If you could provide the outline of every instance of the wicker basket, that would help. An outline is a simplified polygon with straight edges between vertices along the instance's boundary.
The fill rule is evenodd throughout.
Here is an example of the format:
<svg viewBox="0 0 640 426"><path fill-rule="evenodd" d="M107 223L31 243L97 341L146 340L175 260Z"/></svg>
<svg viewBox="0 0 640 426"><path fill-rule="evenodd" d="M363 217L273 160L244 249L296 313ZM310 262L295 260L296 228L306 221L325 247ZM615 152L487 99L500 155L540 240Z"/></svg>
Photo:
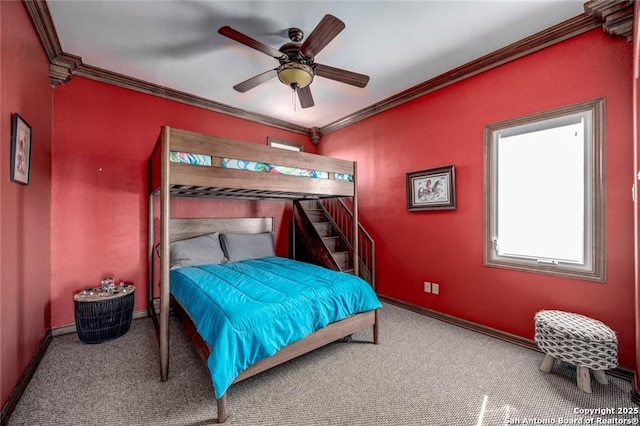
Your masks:
<svg viewBox="0 0 640 426"><path fill-rule="evenodd" d="M75 300L75 315L77 332L78 336L82 342L90 344L102 343L106 341L114 339L121 336L127 332L131 324L134 302L134 291L118 297L108 297L103 300L91 301L81 301Z"/></svg>

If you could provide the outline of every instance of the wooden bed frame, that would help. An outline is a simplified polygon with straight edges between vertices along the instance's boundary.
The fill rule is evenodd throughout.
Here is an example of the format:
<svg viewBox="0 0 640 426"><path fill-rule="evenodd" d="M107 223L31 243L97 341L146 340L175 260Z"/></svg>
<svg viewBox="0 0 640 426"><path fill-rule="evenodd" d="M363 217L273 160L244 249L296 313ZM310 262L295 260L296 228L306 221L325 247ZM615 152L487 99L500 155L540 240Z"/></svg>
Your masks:
<svg viewBox="0 0 640 426"><path fill-rule="evenodd" d="M170 242L214 232L253 233L273 231L272 218L178 219L171 218L170 197L193 197L260 200L297 200L336 197L352 197L354 231L353 254L354 274L358 276L358 220L356 163L308 153L288 151L263 145L235 141L171 128L163 126L149 162L149 177L150 181L148 262L149 266L149 311L158 332L160 351L161 381L168 380L169 353L169 314L171 303L169 288ZM367 327L373 326L373 343L378 344L378 316L375 310L355 315L334 323L282 349L274 355L251 366L237 377L234 383L245 379ZM228 158L329 172L329 179L322 179L221 168L222 158ZM160 196L160 301L158 314L155 304L155 273L154 262L155 232L154 199ZM172 303L175 311L202 358L206 361L210 351L195 329L193 323L178 303ZM170 162L170 151L185 152L212 156L212 167ZM218 423L226 421L226 392L217 402ZM352 182L335 178L336 174L352 175Z"/></svg>

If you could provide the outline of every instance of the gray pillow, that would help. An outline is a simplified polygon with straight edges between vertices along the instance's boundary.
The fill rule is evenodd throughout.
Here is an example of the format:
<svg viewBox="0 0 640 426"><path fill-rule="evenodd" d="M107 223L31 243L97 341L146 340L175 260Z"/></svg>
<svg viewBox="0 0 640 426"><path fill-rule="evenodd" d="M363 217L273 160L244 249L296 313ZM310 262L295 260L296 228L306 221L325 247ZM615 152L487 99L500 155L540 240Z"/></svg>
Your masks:
<svg viewBox="0 0 640 426"><path fill-rule="evenodd" d="M224 252L230 263L247 259L252 259L275 256L274 243L274 236L271 231L266 233L250 234L220 234L220 238Z"/></svg>
<svg viewBox="0 0 640 426"><path fill-rule="evenodd" d="M220 264L226 261L225 256L220 244L219 233L214 233L208 234L193 238L172 242L170 246L170 265L171 269L183 267L204 265L209 264Z"/></svg>

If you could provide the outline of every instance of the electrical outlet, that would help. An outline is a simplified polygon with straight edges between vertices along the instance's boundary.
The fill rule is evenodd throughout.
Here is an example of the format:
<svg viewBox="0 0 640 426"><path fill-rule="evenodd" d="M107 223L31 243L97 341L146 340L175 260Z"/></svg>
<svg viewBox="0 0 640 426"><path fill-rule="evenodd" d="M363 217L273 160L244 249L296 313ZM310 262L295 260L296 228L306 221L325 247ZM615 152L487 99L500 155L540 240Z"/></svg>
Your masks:
<svg viewBox="0 0 640 426"><path fill-rule="evenodd" d="M432 293L436 295L439 295L439 284L435 283L432 283L431 286Z"/></svg>
<svg viewBox="0 0 640 426"><path fill-rule="evenodd" d="M431 288L431 283L426 281L424 283L424 292L427 293L431 293L432 289Z"/></svg>

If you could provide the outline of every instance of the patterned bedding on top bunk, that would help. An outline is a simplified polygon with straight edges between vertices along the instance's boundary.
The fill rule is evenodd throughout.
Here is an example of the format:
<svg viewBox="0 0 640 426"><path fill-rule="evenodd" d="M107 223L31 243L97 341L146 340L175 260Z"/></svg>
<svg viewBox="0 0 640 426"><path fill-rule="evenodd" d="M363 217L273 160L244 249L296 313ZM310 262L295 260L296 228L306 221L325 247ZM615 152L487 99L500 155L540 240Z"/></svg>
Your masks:
<svg viewBox="0 0 640 426"><path fill-rule="evenodd" d="M194 322L198 332L211 349L208 364L217 398L221 398L239 374L252 365L333 322L341 320L355 314L381 308L381 304L371 286L361 279L352 275L330 270L314 265L275 256L234 261L234 258L250 257L258 254L255 250L262 242L252 243L245 239L244 244L252 244L248 254L228 250L224 258L218 253L214 260L222 263L180 267L171 270L170 292L188 313Z"/></svg>
<svg viewBox="0 0 640 426"><path fill-rule="evenodd" d="M280 165L249 161L227 158L223 158L221 166L223 168L280 174L325 179L329 179L329 173L325 171L314 170L302 168L289 167ZM205 166L212 166L211 156L177 151L170 151L170 161L173 162ZM348 174L334 173L335 180L336 179L352 182L354 177Z"/></svg>

